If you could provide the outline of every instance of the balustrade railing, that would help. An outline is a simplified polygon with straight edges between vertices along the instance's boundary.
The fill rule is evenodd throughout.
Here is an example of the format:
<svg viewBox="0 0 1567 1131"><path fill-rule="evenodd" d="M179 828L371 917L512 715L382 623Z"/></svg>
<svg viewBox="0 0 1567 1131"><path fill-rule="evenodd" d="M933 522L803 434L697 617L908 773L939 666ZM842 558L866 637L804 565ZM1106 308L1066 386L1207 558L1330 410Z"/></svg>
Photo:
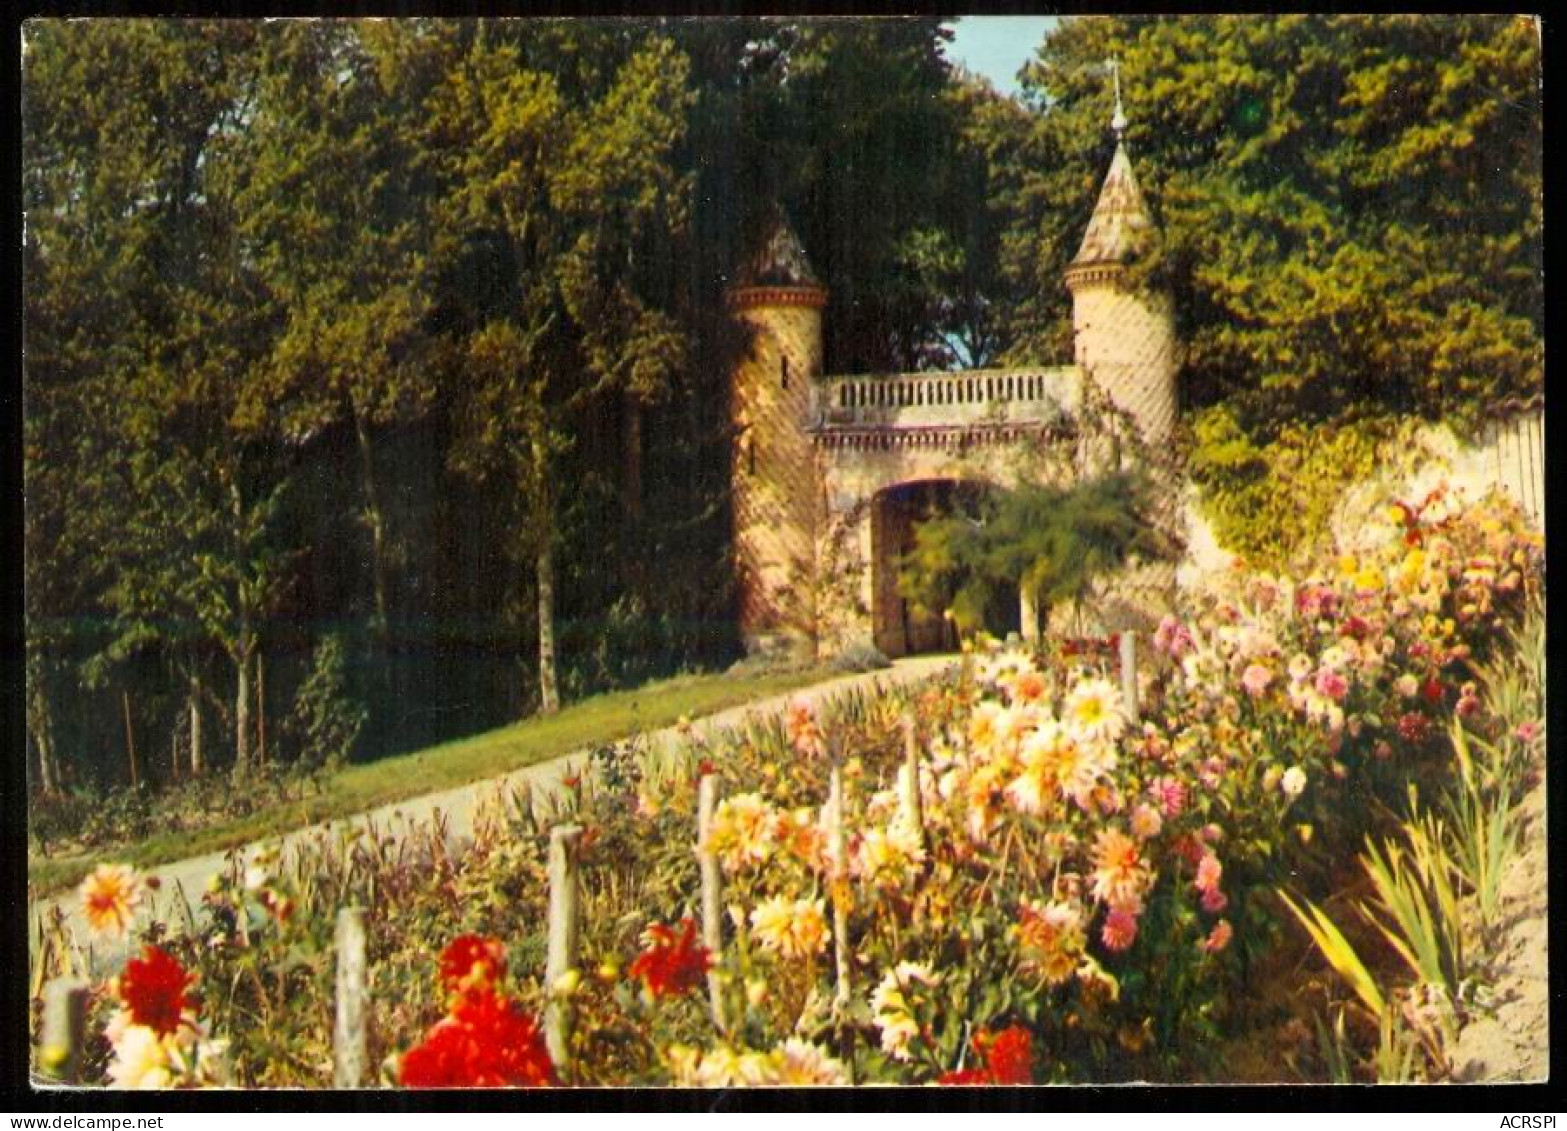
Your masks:
<svg viewBox="0 0 1567 1131"><path fill-rule="evenodd" d="M962 424L1047 422L1075 411L1080 398L1080 376L1075 365L1045 368L977 370L883 375L834 376L819 380L815 389L815 417L820 427L953 425Z"/></svg>

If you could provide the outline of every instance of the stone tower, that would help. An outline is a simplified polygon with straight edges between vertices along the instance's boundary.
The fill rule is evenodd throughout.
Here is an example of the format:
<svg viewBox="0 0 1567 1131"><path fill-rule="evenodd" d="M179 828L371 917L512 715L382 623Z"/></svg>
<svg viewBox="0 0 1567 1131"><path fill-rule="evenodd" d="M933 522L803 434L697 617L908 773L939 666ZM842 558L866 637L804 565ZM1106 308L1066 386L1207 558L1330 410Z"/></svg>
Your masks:
<svg viewBox="0 0 1567 1131"><path fill-rule="evenodd" d="M774 216L764 242L727 293L729 307L751 332L750 346L733 376L731 413L735 428L733 483L734 536L740 588L740 627L748 653L784 651L815 655L814 569L818 498L816 456L808 429L814 381L822 367L822 312L828 292L813 274L799 242L780 212Z"/></svg>
<svg viewBox="0 0 1567 1131"><path fill-rule="evenodd" d="M1177 415L1177 377L1181 359L1173 298L1169 291L1133 281L1131 267L1153 247L1157 234L1129 158L1123 135L1126 125L1117 72L1113 123L1117 146L1079 250L1063 276L1073 298L1074 360L1086 381L1093 381L1116 407L1133 418L1147 446L1144 467L1155 491L1148 522L1174 546L1183 540L1180 477L1172 461L1171 442ZM1171 606L1177 574L1169 561L1137 563L1099 585L1098 618L1105 630L1147 627ZM1118 464L1120 445L1110 448Z"/></svg>
<svg viewBox="0 0 1567 1131"><path fill-rule="evenodd" d="M1112 125L1117 136L1116 150L1078 253L1063 275L1073 298L1074 360L1086 376L1103 388L1115 405L1135 418L1149 444L1157 449L1168 443L1176 417L1176 377L1180 362L1173 300L1168 292L1131 285L1128 266L1152 246L1155 228L1130 163L1123 137L1125 125L1117 81L1116 112Z"/></svg>

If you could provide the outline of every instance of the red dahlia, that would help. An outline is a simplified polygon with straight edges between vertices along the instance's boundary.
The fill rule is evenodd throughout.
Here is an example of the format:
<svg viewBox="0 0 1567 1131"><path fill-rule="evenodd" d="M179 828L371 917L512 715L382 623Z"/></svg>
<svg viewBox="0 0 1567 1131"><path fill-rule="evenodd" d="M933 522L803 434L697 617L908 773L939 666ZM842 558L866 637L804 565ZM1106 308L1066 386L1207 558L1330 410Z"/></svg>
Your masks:
<svg viewBox="0 0 1567 1131"><path fill-rule="evenodd" d="M949 1071L938 1078L938 1084L946 1086L969 1086L988 1085L994 1083L987 1069L969 1068L968 1069Z"/></svg>
<svg viewBox="0 0 1567 1131"><path fill-rule="evenodd" d="M1430 726L1426 717L1416 712L1407 712L1400 717L1397 724L1398 733L1402 738L1411 743L1418 743L1423 741L1429 736Z"/></svg>
<svg viewBox="0 0 1567 1131"><path fill-rule="evenodd" d="M536 1019L510 1000L488 989L465 995L450 1015L431 1028L422 1044L408 1051L401 1060L400 1078L403 1085L412 1088L499 1087L535 1087L559 1083Z"/></svg>
<svg viewBox="0 0 1567 1131"><path fill-rule="evenodd" d="M1024 1027L1014 1025L993 1035L983 1034L976 1037L975 1044L985 1058L993 1083L1007 1085L1032 1083L1032 1062L1031 1035Z"/></svg>
<svg viewBox="0 0 1567 1131"><path fill-rule="evenodd" d="M696 941L696 924L689 916L681 920L679 934L669 926L656 923L649 925L644 935L647 945L630 966L629 975L639 978L655 997L678 996L700 986L712 962L710 952Z"/></svg>
<svg viewBox="0 0 1567 1131"><path fill-rule="evenodd" d="M187 1003L185 991L193 979L173 957L159 947L149 945L144 948L143 958L129 960L118 982L119 996L128 1009L134 1024L145 1026L164 1036L175 1032Z"/></svg>
<svg viewBox="0 0 1567 1131"><path fill-rule="evenodd" d="M982 1030L973 1037L973 1045L984 1061L984 1068L976 1067L946 1073L937 1080L941 1085L1024 1085L1032 1083L1032 1062L1031 1035L1024 1027L1014 1025L994 1034Z"/></svg>
<svg viewBox="0 0 1567 1131"><path fill-rule="evenodd" d="M444 950L440 958L440 976L442 984L449 992L460 993L489 989L506 974L505 947L499 939L467 934L454 939Z"/></svg>

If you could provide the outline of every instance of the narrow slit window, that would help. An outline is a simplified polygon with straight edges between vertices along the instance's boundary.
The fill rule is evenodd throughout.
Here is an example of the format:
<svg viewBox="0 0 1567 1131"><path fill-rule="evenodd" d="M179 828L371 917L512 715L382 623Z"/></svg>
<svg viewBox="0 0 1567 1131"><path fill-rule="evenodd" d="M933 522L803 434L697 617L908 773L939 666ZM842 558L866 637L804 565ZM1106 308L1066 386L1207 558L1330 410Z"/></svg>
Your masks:
<svg viewBox="0 0 1567 1131"><path fill-rule="evenodd" d="M787 356L781 357L781 380L782 388L787 389L789 386L789 360Z"/></svg>

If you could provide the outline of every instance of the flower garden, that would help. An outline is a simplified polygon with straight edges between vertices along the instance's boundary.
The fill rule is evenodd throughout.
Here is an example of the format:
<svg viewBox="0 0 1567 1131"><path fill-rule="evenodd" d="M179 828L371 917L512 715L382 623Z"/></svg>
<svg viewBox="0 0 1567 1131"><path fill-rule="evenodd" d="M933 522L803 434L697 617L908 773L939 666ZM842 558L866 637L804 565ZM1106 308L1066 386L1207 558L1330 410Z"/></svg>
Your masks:
<svg viewBox="0 0 1567 1131"><path fill-rule="evenodd" d="M439 824L365 832L234 865L213 877L196 913L159 922L143 878L106 863L80 889L93 930L134 939L139 954L115 977L91 983L79 1049L39 1040L40 1072L71 1059L76 1080L119 1087L331 1087L340 908L365 907L366 1084L383 1086L1001 1084L1252 1079L1235 1050L1261 1045L1277 1080L1442 1080L1453 1034L1488 1007L1486 955L1502 931L1495 890L1515 843L1514 805L1543 771L1543 541L1500 495L1469 504L1440 491L1366 518L1366 550L1329 552L1293 577L1234 568L1163 620L1139 660L1135 703L1126 701L1108 642L1052 641L1040 654L978 641L955 674L910 692L858 697L674 752L608 748L561 795L498 795L471 837L455 843ZM576 927L563 973L551 952L551 829L575 824ZM35 1028L43 1028L45 981L92 971L59 915L39 924L34 969Z"/></svg>

